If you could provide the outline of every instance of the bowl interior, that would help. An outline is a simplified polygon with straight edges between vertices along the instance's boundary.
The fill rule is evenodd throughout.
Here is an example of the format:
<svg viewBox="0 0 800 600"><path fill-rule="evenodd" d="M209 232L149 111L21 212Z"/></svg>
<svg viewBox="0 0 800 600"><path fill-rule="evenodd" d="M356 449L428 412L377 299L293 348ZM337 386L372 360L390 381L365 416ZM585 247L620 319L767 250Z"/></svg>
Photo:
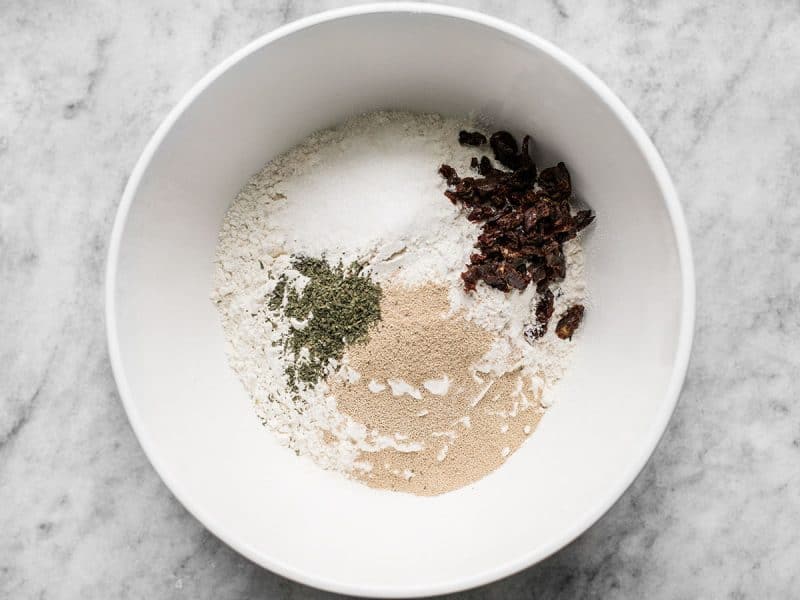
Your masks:
<svg viewBox="0 0 800 600"><path fill-rule="evenodd" d="M139 438L162 477L189 509L220 537L263 565L313 585L355 593L393 595L439 592L471 585L514 571L562 546L593 522L623 491L662 432L674 404L673 373L686 306L676 239L662 188L635 136L595 88L545 49L499 29L446 14L388 11L323 20L255 48L214 79L178 116L128 190L132 202L120 232L116 275L110 267L110 337L120 390ZM226 210L240 186L268 160L314 131L366 110L395 108L456 114L478 112L499 127L535 135L540 165L562 159L570 166L576 191L598 214L596 227L584 238L591 302L572 369L558 390L558 399L530 440L501 469L473 486L432 499L375 491L323 471L278 445L258 421L248 398L226 362L219 318L209 299L217 233Z"/></svg>

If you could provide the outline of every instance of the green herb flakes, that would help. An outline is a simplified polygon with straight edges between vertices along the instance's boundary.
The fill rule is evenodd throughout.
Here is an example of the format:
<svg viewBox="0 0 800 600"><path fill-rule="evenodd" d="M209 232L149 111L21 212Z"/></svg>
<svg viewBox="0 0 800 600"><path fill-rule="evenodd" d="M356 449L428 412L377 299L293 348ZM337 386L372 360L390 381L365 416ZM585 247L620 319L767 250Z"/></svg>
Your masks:
<svg viewBox="0 0 800 600"><path fill-rule="evenodd" d="M272 293L269 299L268 306L270 310L275 311L281 307L285 293L287 281L286 275L282 275L278 280Z"/></svg>
<svg viewBox="0 0 800 600"><path fill-rule="evenodd" d="M290 385L295 389L298 383L313 384L325 375L326 368L331 360L340 360L347 346L367 340L369 328L380 319L381 288L363 270L363 264L355 262L345 267L341 262L336 266L332 266L323 258L299 256L293 258L293 268L309 280L300 293L288 284L285 276L281 277L269 299L269 308L274 311L282 307L285 317L303 323L303 326L292 326L284 342L286 347L294 353L295 363L286 369Z"/></svg>

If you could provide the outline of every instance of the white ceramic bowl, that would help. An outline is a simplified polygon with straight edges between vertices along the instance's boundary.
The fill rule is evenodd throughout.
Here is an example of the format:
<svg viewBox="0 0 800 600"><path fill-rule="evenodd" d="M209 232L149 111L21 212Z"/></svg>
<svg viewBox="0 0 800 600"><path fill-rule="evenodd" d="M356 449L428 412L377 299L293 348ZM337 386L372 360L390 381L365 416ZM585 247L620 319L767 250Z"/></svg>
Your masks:
<svg viewBox="0 0 800 600"><path fill-rule="evenodd" d="M431 5L381 4L328 12L284 27L248 45L212 71L187 94L154 135L135 168L123 196L112 237L107 274L107 316L110 356L122 401L145 452L173 494L213 533L259 565L309 585L345 593L390 597L443 593L486 583L531 565L566 545L598 519L622 494L651 455L675 407L690 353L694 311L694 281L687 231L676 194L660 157L632 115L597 77L554 46L519 28L473 12ZM576 361L560 389L559 399L530 440L503 467L475 485L439 497L423 498L373 490L322 470L278 445L260 424L243 389L225 361L222 330L209 297L217 233L227 207L242 184L269 159L315 131L357 113L388 107L456 114L478 111L517 133L530 132L549 155L541 163L561 159L570 166L576 191L597 211L597 224L585 239L591 306L580 336Z"/></svg>

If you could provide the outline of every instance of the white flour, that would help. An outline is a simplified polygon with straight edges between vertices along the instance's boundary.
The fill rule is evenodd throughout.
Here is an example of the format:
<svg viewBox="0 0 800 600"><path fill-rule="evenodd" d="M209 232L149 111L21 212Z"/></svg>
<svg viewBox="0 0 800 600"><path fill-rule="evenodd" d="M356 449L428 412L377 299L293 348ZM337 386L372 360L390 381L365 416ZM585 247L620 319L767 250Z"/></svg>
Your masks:
<svg viewBox="0 0 800 600"><path fill-rule="evenodd" d="M457 132L468 123L448 120L436 115L412 115L405 113L372 113L352 120L339 127L315 133L303 143L270 163L244 187L230 211L227 222L237 222L258 238L249 241L270 253L304 254L349 262L355 259L374 261L374 271L380 281L397 274L403 282L418 283L435 278L458 278L462 266L466 263L479 228L465 219L460 210L442 195L447 186L437 171L442 162L450 164L463 173L469 172L469 162L476 150L462 147L457 142Z"/></svg>
<svg viewBox="0 0 800 600"><path fill-rule="evenodd" d="M378 282L397 281L415 285L431 280L449 284L452 310L465 308L467 317L500 336L479 367L482 372L498 374L522 366L545 390L561 376L574 346L553 335L555 317L546 335L533 346L525 342L522 330L531 320L537 297L534 287L505 294L481 285L473 295L463 293L460 276L480 229L442 194L447 187L437 171L441 163L451 164L461 174L469 173L469 161L477 150L458 145L457 134L470 123L429 115L401 113L373 113L350 120L342 126L313 134L303 143L269 163L245 185L227 213L219 236L213 298L218 308L227 339L230 364L253 399L260 418L289 447L328 468L346 471L356 468L359 450L391 446L403 450L402 441L378 436L339 413L324 381L295 393L289 391L284 370L290 357L278 343L290 326L271 311L267 302L280 274L286 274L297 287L305 283L291 267L291 254L324 255L331 262L368 261L373 276ZM567 278L553 290L556 296L555 315L585 298L582 250L577 242L566 243ZM335 432L335 443L326 443L324 430ZM344 366L337 376L354 376Z"/></svg>

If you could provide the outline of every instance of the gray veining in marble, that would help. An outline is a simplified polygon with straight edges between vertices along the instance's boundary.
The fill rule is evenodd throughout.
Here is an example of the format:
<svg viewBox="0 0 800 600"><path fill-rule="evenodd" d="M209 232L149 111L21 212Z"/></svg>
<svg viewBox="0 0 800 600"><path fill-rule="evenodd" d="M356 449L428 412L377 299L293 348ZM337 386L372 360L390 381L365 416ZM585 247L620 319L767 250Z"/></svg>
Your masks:
<svg viewBox="0 0 800 600"><path fill-rule="evenodd" d="M681 403L660 447L636 483L604 518L569 547L539 565L506 580L456 597L466 600L512 598L778 598L800 594L800 348L800 206L800 5L796 1L734 2L463 0L460 4L506 18L552 40L596 71L634 111L662 152L682 196L694 245L698 280L698 317L695 350ZM334 596L291 583L248 562L213 537L180 506L160 481L137 444L119 402L106 355L102 317L103 269L111 225L125 180L147 140L175 101L208 69L243 44L289 20L342 4L336 0L244 0L43 2L3 0L0 9L0 598L330 598Z"/></svg>

